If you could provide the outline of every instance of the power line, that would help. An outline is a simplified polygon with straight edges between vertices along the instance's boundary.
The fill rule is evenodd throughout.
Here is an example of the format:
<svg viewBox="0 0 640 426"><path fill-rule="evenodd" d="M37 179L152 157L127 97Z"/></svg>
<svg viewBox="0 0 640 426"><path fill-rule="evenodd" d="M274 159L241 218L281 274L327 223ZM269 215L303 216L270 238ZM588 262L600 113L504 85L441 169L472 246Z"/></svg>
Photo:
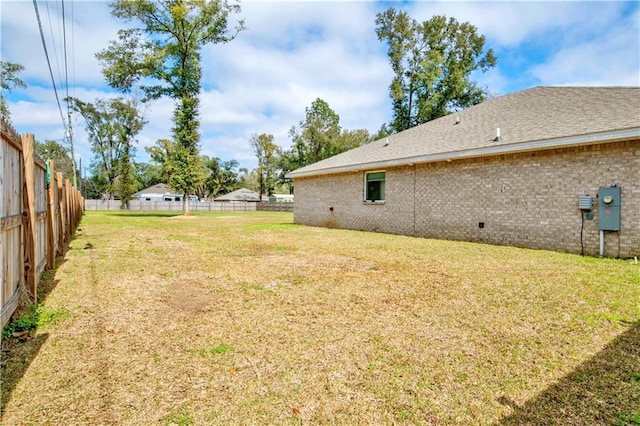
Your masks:
<svg viewBox="0 0 640 426"><path fill-rule="evenodd" d="M63 40L64 62L65 76L66 94L66 98L69 99L69 90L68 67L67 53L66 30L65 7L64 0L62 0L61 3L62 9L63 31ZM72 157L73 171L73 183L74 187L78 188L77 182L76 171L75 154L73 142L73 137L71 117L69 102L67 100L67 112L69 133L69 140Z"/></svg>
<svg viewBox="0 0 640 426"><path fill-rule="evenodd" d="M75 98L76 93L75 89L76 87L75 70L75 44L74 21L74 1L71 1L71 40L72 62L72 74L73 90L73 94Z"/></svg>
<svg viewBox="0 0 640 426"><path fill-rule="evenodd" d="M71 131L71 119L68 104L67 106L68 122L66 122L63 114L53 73L47 47L37 3L37 0L33 0L34 8L36 15L44 51L49 70L57 104L65 134L69 141L71 152L71 157L73 168L73 185L77 188L76 166L74 149ZM62 2L63 38L64 36L64 54L65 76L67 96L68 96L68 71L66 49L66 22L64 14L64 2Z"/></svg>
<svg viewBox="0 0 640 426"><path fill-rule="evenodd" d="M49 1L45 0L44 3L46 11L47 19L48 19L51 37L51 45L53 52L52 58L58 74L59 81L63 82L62 73L60 67L59 55L58 55L56 43L56 37L54 33L53 26L51 19L51 13L49 7ZM58 24L58 36L61 37L60 27ZM56 12L60 12L57 9L57 2L56 5Z"/></svg>
<svg viewBox="0 0 640 426"><path fill-rule="evenodd" d="M61 1L62 9L63 33L63 42L64 64L65 76L66 96L68 99L69 95L69 87L68 70L67 51L66 32L66 28L65 9L64 0ZM69 125L70 123L70 109L68 101L67 104L67 112L69 119Z"/></svg>
<svg viewBox="0 0 640 426"><path fill-rule="evenodd" d="M56 100L60 114L60 117L66 134L67 128L66 124L59 99L54 77L52 70L45 39L41 21L39 12L36 0L33 0L34 7L40 32L43 47L51 78Z"/></svg>

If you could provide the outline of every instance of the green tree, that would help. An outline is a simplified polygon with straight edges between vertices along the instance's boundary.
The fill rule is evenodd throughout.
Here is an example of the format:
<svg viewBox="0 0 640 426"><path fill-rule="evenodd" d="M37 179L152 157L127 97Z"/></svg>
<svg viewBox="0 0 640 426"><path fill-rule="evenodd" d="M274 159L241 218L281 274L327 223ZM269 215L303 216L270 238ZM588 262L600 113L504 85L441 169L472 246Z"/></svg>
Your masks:
<svg viewBox="0 0 640 426"><path fill-rule="evenodd" d="M364 129L350 130L343 129L337 144L335 148L333 148L337 151L336 153L344 152L360 146L370 142L372 138L368 130Z"/></svg>
<svg viewBox="0 0 640 426"><path fill-rule="evenodd" d="M393 111L393 121L389 124L393 131L398 132L445 115L453 111L471 106L483 101L487 93L474 82L470 80L471 73L476 70L486 71L498 63L491 48L484 53L485 37L477 33L477 28L469 23L459 23L456 19L443 16L435 16L421 23L413 19L404 11L390 8L376 15L376 33L379 40L387 44L389 60L394 73L390 88Z"/></svg>
<svg viewBox="0 0 640 426"><path fill-rule="evenodd" d="M252 174L255 170L255 169L250 172L248 168L242 167L238 169L237 182L237 188L245 188L250 189L255 191L259 191L259 185L257 177L254 180Z"/></svg>
<svg viewBox="0 0 640 426"><path fill-rule="evenodd" d="M186 165L185 149L173 141L166 139L161 139L153 146L145 148L158 169L158 174L161 181L169 185L173 190L180 191L180 187L184 184L185 174L180 172L180 169L189 168L190 172L189 177L192 181L192 189L190 192L202 197L202 188L205 183L207 172L203 160L200 156L196 156ZM189 201L183 200L183 205Z"/></svg>
<svg viewBox="0 0 640 426"><path fill-rule="evenodd" d="M294 126L290 129L289 134L292 140L292 147L281 155L280 162L281 173L279 177L280 184L291 184L283 177L287 172L330 157L369 142L371 138L368 131L364 129L354 130L345 130L340 127L340 116L323 100L319 98L313 102L311 106L305 109L306 115L305 120L300 122L298 129Z"/></svg>
<svg viewBox="0 0 640 426"><path fill-rule="evenodd" d="M240 171L244 173L239 174L238 181L238 188L246 188L258 192L260 191L260 175L259 170L260 169L256 168L250 171L246 169L240 169ZM273 186L271 193L273 194L278 193L286 193L290 187L286 184L282 184L278 181L276 181Z"/></svg>
<svg viewBox="0 0 640 426"><path fill-rule="evenodd" d="M199 160L203 166L204 177L195 188L195 194L200 198L214 198L226 194L239 188L238 183L238 161L234 160L224 161L217 157L210 158L205 155L201 155Z"/></svg>
<svg viewBox="0 0 640 426"><path fill-rule="evenodd" d="M69 181L73 183L74 175L73 171L75 163L72 158L71 149L53 140L47 140L44 142L35 141L35 151L44 161L51 160L54 164L54 172L61 172L64 179L69 179ZM90 199L87 195L87 178L83 176L80 169L76 168L75 176L78 177L78 187L81 191L84 197Z"/></svg>
<svg viewBox="0 0 640 426"><path fill-rule="evenodd" d="M4 92L9 92L17 87L26 88L26 85L17 75L24 70L24 66L20 64L4 61L0 61L0 114L4 117L7 122L11 122L10 112L4 96Z"/></svg>
<svg viewBox="0 0 640 426"><path fill-rule="evenodd" d="M53 140L47 140L44 142L35 141L35 151L43 160L52 160L54 163L54 172L61 172L64 178L71 181L73 178L73 171L74 163L71 156L70 149ZM76 175L80 175L79 171L76 170Z"/></svg>
<svg viewBox="0 0 640 426"><path fill-rule="evenodd" d="M297 159L293 155L293 150L286 150L288 151L283 151L278 160L278 170L277 181L280 186L285 193L293 194L293 180L286 177L287 173L298 168L297 163Z"/></svg>
<svg viewBox="0 0 640 426"><path fill-rule="evenodd" d="M332 110L324 100L317 98L311 105L305 109L305 120L299 123L299 129L294 126L290 129L289 134L293 141L292 152L293 166L298 167L314 163L321 160L329 157L337 153L335 147L340 135L339 115Z"/></svg>
<svg viewBox="0 0 640 426"><path fill-rule="evenodd" d="M118 194L121 200L121 208L128 208L128 203L131 199L132 194L136 192L139 187L135 166L133 161L132 150L129 145L125 145L117 169L117 179L115 183L115 190Z"/></svg>
<svg viewBox="0 0 640 426"><path fill-rule="evenodd" d="M230 4L225 0L195 0L191 1L177 0L115 0L111 5L113 15L124 20L137 23L139 27L119 31L117 41L111 41L109 47L96 55L103 66L103 72L111 87L128 92L140 79L144 80L141 88L149 100L166 96L176 101L173 118L174 126L172 130L176 146L172 153L172 160L165 169L171 173L168 184L185 195L183 204L184 214L189 215L188 195L198 185L199 173L198 156L199 146L199 95L202 72L200 52L203 46L213 43L225 43L231 41L244 26L241 20L233 33L228 30L229 13L240 13L240 5Z"/></svg>
<svg viewBox="0 0 640 426"><path fill-rule="evenodd" d="M239 163L235 160L224 161L217 157L210 158L206 156L201 156L208 175L200 191L202 195L198 194L199 197L210 198L214 198L228 193L238 189L238 169Z"/></svg>
<svg viewBox="0 0 640 426"><path fill-rule="evenodd" d="M95 157L91 167L93 174L102 177L94 182L103 184L99 189L111 199L117 194L122 202L122 207L125 208L132 195L138 187L133 161L135 138L146 122L141 116L136 101L119 98L105 100L97 99L93 104L74 98L67 98L70 107L84 118L85 126Z"/></svg>
<svg viewBox="0 0 640 426"><path fill-rule="evenodd" d="M163 180L161 176L162 169L159 165L138 162L134 162L134 166L137 178L141 189L150 187L159 183L163 183Z"/></svg>
<svg viewBox="0 0 640 426"><path fill-rule="evenodd" d="M145 148L145 150L149 155L153 163L155 163L154 167L157 167L157 171L159 176L160 182L168 184L169 178L165 164L168 164L171 160L172 152L174 149L175 145L173 141L166 139L160 139L156 141L155 145Z"/></svg>
<svg viewBox="0 0 640 426"><path fill-rule="evenodd" d="M104 196L105 192L104 188L108 187L108 183L104 175L92 175L85 179L84 184L84 191L86 199L100 199Z"/></svg>
<svg viewBox="0 0 640 426"><path fill-rule="evenodd" d="M257 171L259 179L259 188L260 194L272 195L275 187L277 175L277 169L282 152L280 147L274 143L274 136L270 134L262 134L258 135L256 134L252 135L249 141L258 161Z"/></svg>
<svg viewBox="0 0 640 426"><path fill-rule="evenodd" d="M386 123L384 123L376 133L371 136L371 141L374 141L382 139L389 136L394 133L394 132L390 124Z"/></svg>

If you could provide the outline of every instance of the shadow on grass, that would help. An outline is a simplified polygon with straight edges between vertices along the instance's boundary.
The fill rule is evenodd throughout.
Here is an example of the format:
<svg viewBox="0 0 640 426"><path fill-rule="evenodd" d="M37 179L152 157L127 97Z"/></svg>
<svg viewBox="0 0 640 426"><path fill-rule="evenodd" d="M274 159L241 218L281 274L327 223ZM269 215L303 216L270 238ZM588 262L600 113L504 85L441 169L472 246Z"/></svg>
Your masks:
<svg viewBox="0 0 640 426"><path fill-rule="evenodd" d="M499 402L514 408L514 413L500 421L502 425L640 425L640 321L631 324L630 328L593 357L582 364L572 372L537 396L520 407L506 397L499 398Z"/></svg>
<svg viewBox="0 0 640 426"><path fill-rule="evenodd" d="M51 293L57 286L59 284L60 280L54 278L59 267L66 263L66 258L57 258L56 261L56 265L54 269L44 271L40 282L38 286L37 303L42 304Z"/></svg>
<svg viewBox="0 0 640 426"><path fill-rule="evenodd" d="M13 336L1 342L0 351L0 421L12 393L39 352L43 344L47 341L49 333L35 335L36 330L30 330L25 332L19 332L17 336ZM66 261L66 257L57 257L55 268L44 272L38 286L38 305L42 304L61 281L55 278L56 272ZM20 306L11 321L16 321L19 316L26 313L28 307Z"/></svg>
<svg viewBox="0 0 640 426"><path fill-rule="evenodd" d="M183 216L183 211L161 212L143 212L131 210L122 210L124 211L112 212L107 213L110 216L115 216L133 218L140 217L138 218L153 217L168 217Z"/></svg>
<svg viewBox="0 0 640 426"><path fill-rule="evenodd" d="M13 392L46 341L49 336L48 332L29 339L12 338L8 341L2 343L0 367L0 374L2 378L0 381L0 421L2 421L6 406L10 399Z"/></svg>

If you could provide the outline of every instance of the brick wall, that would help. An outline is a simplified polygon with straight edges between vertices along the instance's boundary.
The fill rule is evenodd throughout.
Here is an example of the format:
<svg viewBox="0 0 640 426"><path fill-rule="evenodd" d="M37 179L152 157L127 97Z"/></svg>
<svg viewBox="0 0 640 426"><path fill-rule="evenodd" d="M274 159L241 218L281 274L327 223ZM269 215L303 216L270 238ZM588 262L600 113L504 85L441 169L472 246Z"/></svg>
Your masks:
<svg viewBox="0 0 640 426"><path fill-rule="evenodd" d="M364 203L364 171L295 179L295 222L302 224L410 235L433 238L469 241L580 253L582 249L581 238L582 215L578 207L578 196L587 194L596 197L598 188L615 184L622 188L622 223L620 232L605 232L605 256L625 258L640 255L640 140L605 144L426 164L386 169L386 201L382 203ZM585 254L598 255L599 246L597 199L594 204L594 219L584 221L583 240Z"/></svg>

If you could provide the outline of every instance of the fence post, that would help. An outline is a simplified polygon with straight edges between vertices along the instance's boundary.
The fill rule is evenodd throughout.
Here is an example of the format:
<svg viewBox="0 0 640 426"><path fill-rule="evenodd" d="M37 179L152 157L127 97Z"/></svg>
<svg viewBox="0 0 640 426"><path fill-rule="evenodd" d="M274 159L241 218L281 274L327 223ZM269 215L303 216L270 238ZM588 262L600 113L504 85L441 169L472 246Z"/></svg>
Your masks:
<svg viewBox="0 0 640 426"><path fill-rule="evenodd" d="M57 172L56 176L58 195L58 251L60 255L64 254L65 243L66 227L65 218L64 193L63 181L62 172Z"/></svg>
<svg viewBox="0 0 640 426"><path fill-rule="evenodd" d="M76 206L75 191L75 187L71 186L70 187L70 197L69 195L70 200L71 210L70 209L71 216L70 237L73 229L74 230L75 230L76 224L76 213L77 211Z"/></svg>
<svg viewBox="0 0 640 426"><path fill-rule="evenodd" d="M34 134L24 134L21 139L22 141L23 152L24 172L23 176L24 180L23 213L24 231L24 266L25 270L26 286L33 298L34 303L37 302L36 273L37 266L36 261L35 227L36 223L35 212L35 183L34 179L35 173L34 146Z"/></svg>
<svg viewBox="0 0 640 426"><path fill-rule="evenodd" d="M76 231L75 230L79 224L82 217L83 208L81 192L76 188L74 188L75 197L76 213L76 228L74 228L74 232Z"/></svg>
<svg viewBox="0 0 640 426"><path fill-rule="evenodd" d="M70 193L71 191L69 178L64 180L65 204L65 219L66 223L65 228L65 240L68 244L70 241L72 223L71 222L71 217L72 211L71 213Z"/></svg>
<svg viewBox="0 0 640 426"><path fill-rule="evenodd" d="M47 163L49 167L49 174L50 180L47 185L47 193L48 197L47 208L47 268L52 269L55 267L56 250L56 241L54 233L55 231L55 206L54 171L54 164L53 160L48 160Z"/></svg>

